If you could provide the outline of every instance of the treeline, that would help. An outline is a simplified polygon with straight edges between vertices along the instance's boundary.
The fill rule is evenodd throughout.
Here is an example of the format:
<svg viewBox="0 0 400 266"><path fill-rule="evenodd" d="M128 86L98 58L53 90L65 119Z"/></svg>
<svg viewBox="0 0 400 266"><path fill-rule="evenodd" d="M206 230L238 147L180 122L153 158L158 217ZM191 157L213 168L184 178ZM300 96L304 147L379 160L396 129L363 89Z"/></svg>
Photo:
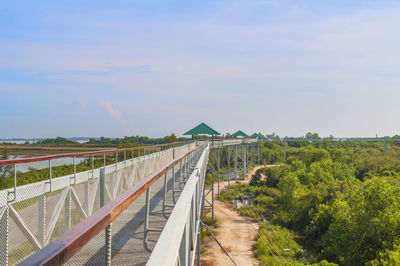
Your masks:
<svg viewBox="0 0 400 266"><path fill-rule="evenodd" d="M80 143L77 141L61 137L52 138L48 138L40 140L35 143L31 143L28 141L24 144L31 144L36 145L34 144L45 145L53 145L57 146L61 145L84 146L87 144L94 146L104 145L105 146L116 146L122 144L134 143L138 143L144 145L154 145L174 142L181 141L190 140L186 138L177 138L173 132L170 136L166 136L161 138L152 138L145 136L126 136L123 138L107 138L103 136L98 139L94 138L90 138L88 142L84 143ZM2 144L7 144L6 142ZM13 142L9 144L14 144Z"/></svg>
<svg viewBox="0 0 400 266"><path fill-rule="evenodd" d="M316 143L310 143L306 146L298 147L287 147L287 163L283 165L282 146L277 143L266 143L262 150L262 158L267 163L281 165L260 169L252 178L249 186L239 186L233 189L233 196L246 195L253 199L254 205L243 210L249 215L257 216L262 215L275 227L292 231L304 249L299 249L288 258L295 264L309 264L327 261L341 265L400 265L400 148L393 145L386 152L381 143L373 143L353 142L346 147L336 148L332 146L321 147ZM276 261L264 244L258 240L256 247L256 253L263 265L275 265ZM281 251L284 257L286 252ZM265 228L264 222L261 227Z"/></svg>
<svg viewBox="0 0 400 266"><path fill-rule="evenodd" d="M57 138L48 138L41 140L38 141L37 144L49 144L56 145L73 144L79 144L79 142L67 139L68 138L59 137L55 137Z"/></svg>
<svg viewBox="0 0 400 266"><path fill-rule="evenodd" d="M180 141L189 140L185 138L177 138L173 132L170 136L166 136L162 138L150 138L146 136L126 136L123 138L109 138L101 137L98 139L93 139L95 138L90 139L87 143L88 144L113 144L115 145L131 143L137 143L145 145L154 145L168 143L175 142L179 140Z"/></svg>

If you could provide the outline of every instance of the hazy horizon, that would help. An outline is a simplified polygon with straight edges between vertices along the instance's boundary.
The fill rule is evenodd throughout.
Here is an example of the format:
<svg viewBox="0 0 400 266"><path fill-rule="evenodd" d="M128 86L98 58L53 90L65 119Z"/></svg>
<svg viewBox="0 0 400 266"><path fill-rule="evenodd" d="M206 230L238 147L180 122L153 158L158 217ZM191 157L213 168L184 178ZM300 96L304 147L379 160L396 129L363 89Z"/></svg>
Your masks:
<svg viewBox="0 0 400 266"><path fill-rule="evenodd" d="M87 0L74 4L69 1L24 1L4 2L0 9L0 138L12 138L90 136L103 136L118 137L137 135L160 137L174 133L178 136L203 121L223 134L241 129L247 133L276 133L280 136L301 136L310 131L318 133L322 136L358 137L392 136L400 133L398 122L400 89L400 36L396 30L400 25L400 3L396 1L351 0L327 1L307 0L173 1L132 1L124 0L116 2Z"/></svg>

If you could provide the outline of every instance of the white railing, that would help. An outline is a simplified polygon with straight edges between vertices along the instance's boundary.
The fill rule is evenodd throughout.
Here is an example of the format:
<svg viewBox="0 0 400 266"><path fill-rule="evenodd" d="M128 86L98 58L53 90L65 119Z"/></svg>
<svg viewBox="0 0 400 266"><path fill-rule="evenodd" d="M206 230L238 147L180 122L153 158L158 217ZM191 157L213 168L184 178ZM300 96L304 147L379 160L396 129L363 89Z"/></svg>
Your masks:
<svg viewBox="0 0 400 266"><path fill-rule="evenodd" d="M104 184L100 184L100 168L98 168L61 177L34 183L0 191L0 265L15 264L47 245L52 240L69 230L76 224L84 220L100 208L100 201L106 203L114 199L124 191L175 158L195 148L195 142L188 144L111 164L104 167L105 175ZM101 200L100 192L101 185L105 192ZM14 193L12 202L10 200L10 191Z"/></svg>
<svg viewBox="0 0 400 266"><path fill-rule="evenodd" d="M199 249L199 239L201 214L204 182L210 149L210 145L207 145L188 180L169 218L151 255L147 265L151 266L168 265L193 265L196 251Z"/></svg>

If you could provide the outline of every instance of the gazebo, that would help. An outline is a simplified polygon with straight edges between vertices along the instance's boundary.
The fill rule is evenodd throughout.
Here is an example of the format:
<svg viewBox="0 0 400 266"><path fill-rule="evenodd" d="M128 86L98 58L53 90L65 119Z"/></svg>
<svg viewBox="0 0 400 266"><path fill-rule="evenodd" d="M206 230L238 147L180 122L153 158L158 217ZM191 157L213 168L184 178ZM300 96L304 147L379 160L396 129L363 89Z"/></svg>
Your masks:
<svg viewBox="0 0 400 266"><path fill-rule="evenodd" d="M259 135L259 134L255 133L253 134L249 137L254 138L258 139L262 137Z"/></svg>
<svg viewBox="0 0 400 266"><path fill-rule="evenodd" d="M234 137L249 137L247 134L240 130L239 130L233 134L231 135Z"/></svg>
<svg viewBox="0 0 400 266"><path fill-rule="evenodd" d="M192 135L192 140L194 136L195 135L207 135L214 136L219 135L221 134L204 123L202 123L197 126L183 134L184 135Z"/></svg>

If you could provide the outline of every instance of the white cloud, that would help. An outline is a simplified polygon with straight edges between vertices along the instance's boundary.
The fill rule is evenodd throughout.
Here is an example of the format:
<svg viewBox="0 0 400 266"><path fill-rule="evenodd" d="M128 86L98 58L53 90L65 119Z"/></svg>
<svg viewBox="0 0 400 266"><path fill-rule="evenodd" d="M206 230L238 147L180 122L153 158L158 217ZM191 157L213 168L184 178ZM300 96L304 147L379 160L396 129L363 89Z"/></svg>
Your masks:
<svg viewBox="0 0 400 266"><path fill-rule="evenodd" d="M110 103L102 101L100 101L100 105L104 107L111 116L115 119L122 122L124 121L121 112L117 109L113 108Z"/></svg>

